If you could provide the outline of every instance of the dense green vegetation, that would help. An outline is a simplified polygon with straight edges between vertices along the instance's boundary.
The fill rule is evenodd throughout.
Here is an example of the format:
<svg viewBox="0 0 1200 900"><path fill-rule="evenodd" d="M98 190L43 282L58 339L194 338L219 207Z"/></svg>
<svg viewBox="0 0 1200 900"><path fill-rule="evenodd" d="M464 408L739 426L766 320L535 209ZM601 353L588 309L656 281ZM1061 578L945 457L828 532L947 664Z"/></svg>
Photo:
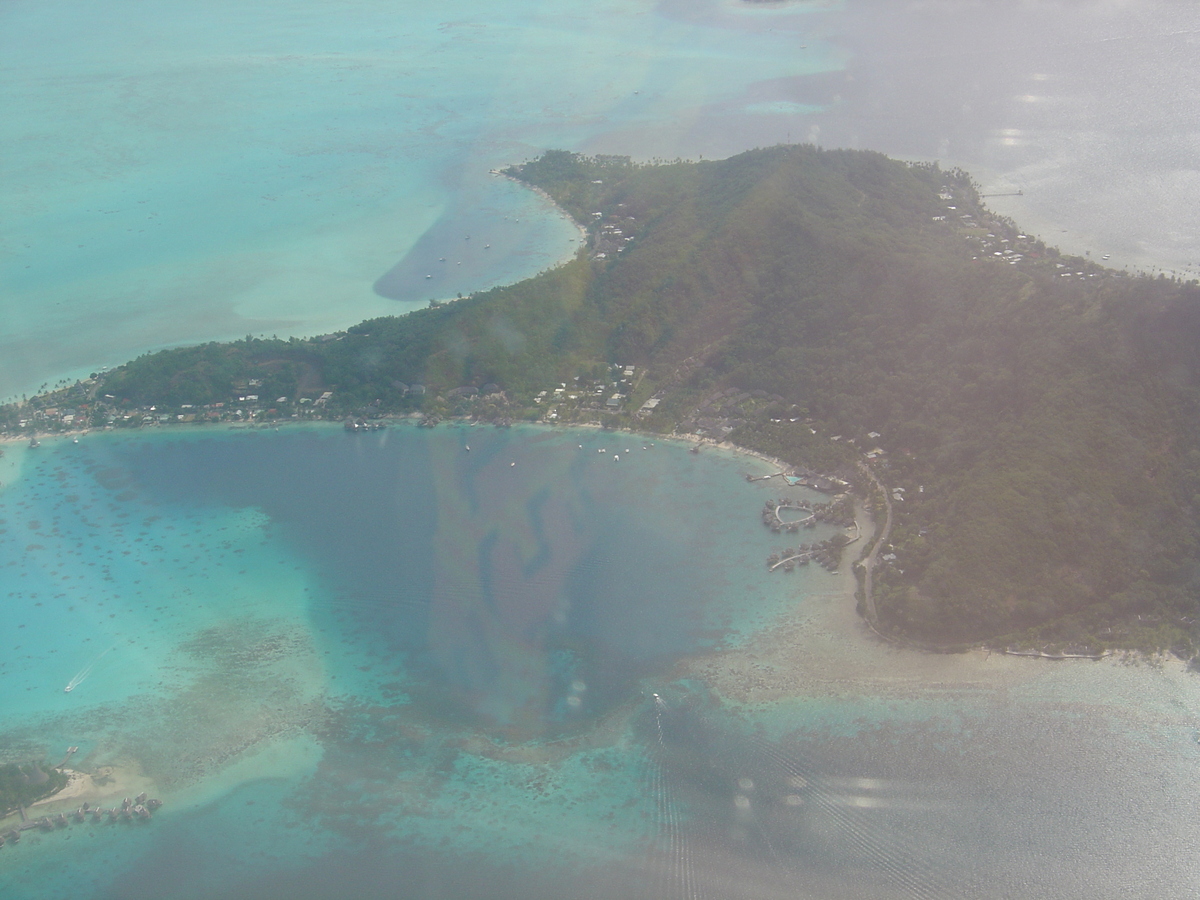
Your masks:
<svg viewBox="0 0 1200 900"><path fill-rule="evenodd" d="M35 763L23 764L10 763L0 766L0 815L22 806L28 806L36 801L52 795L63 789L68 781L68 775L56 769L42 767Z"/></svg>
<svg viewBox="0 0 1200 900"><path fill-rule="evenodd" d="M332 390L327 407L340 415L416 409L446 415L466 408L448 392L459 386L499 385L510 414L540 417L535 393L577 378L607 378L613 364L636 366L639 373L607 421L653 430L711 430L716 415L739 443L853 478L864 451L882 449L869 463L897 499L889 559L875 577L880 629L929 641L997 641L1058 645L1170 647L1192 656L1200 590L1200 291L1194 285L1117 273L1046 247L983 208L967 175L854 151L824 151L805 146L753 151L725 161L645 166L554 151L511 172L548 192L589 229L589 245L573 261L525 282L405 316L368 321L329 341L247 341L151 354L114 372L95 389L117 406L211 404L253 376L265 395L295 396ZM722 389L755 397L720 413ZM635 420L632 415L652 395L660 405ZM406 390L415 383L429 387L422 397Z"/></svg>

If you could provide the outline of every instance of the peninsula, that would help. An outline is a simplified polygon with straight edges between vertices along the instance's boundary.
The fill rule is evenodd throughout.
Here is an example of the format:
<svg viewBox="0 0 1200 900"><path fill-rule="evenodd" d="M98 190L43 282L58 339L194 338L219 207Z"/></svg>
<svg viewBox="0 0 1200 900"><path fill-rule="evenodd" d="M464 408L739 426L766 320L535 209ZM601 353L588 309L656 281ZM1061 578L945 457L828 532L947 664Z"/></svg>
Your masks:
<svg viewBox="0 0 1200 900"><path fill-rule="evenodd" d="M728 441L851 484L887 525L854 554L870 562L861 609L881 633L944 646L983 642L1061 655L1089 655L1113 648L1168 649L1192 659L1200 643L1200 289L1194 284L1115 271L1089 259L1065 255L988 210L967 173L861 152L782 145L718 161L641 165L621 157L588 157L555 150L504 173L547 193L586 230L587 241L572 261L520 283L310 339L248 339L148 354L109 373L0 411L0 429L25 439L68 427L158 428L217 421L247 427L316 418L345 419L349 431L372 427L389 415L420 415L428 425L451 415L494 421L585 422Z"/></svg>

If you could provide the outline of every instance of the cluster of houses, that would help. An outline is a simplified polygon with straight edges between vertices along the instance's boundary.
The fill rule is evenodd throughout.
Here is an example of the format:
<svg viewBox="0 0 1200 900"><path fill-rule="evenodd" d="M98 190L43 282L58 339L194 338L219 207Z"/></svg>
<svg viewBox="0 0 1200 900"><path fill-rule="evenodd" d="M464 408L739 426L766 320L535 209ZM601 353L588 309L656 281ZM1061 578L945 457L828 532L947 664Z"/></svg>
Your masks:
<svg viewBox="0 0 1200 900"><path fill-rule="evenodd" d="M861 534L854 516L853 500L848 493L840 493L829 502L816 504L800 498L784 497L766 500L761 515L762 523L776 534L783 532L795 533L801 528L812 529L819 523L855 529L856 533L852 539L841 532L824 541L788 548L780 553L774 552L766 559L769 571L783 570L790 571L814 561L831 572L836 572L845 546L859 539ZM797 518L785 517L781 514L786 509L808 514ZM796 485L801 482L793 476L784 476L789 484Z"/></svg>
<svg viewBox="0 0 1200 900"><path fill-rule="evenodd" d="M977 220L973 213L960 211L957 203L961 203L950 188L945 188L938 195L944 206L944 213L931 218L936 222L949 222L963 229L968 239L974 243L980 255L987 255L1013 265L1027 258L1039 259L1042 253L1027 236L1005 228L1001 223L989 219Z"/></svg>
<svg viewBox="0 0 1200 900"><path fill-rule="evenodd" d="M775 533L786 532L796 533L801 527L812 528L819 523L831 524L842 527L852 527L855 523L852 506L846 494L841 494L831 502L813 504L797 498L767 499L761 514L762 523ZM785 510L794 510L808 515L795 519L785 518L781 513Z"/></svg>
<svg viewBox="0 0 1200 900"><path fill-rule="evenodd" d="M989 218L977 218L975 214L959 209L965 200L946 187L938 195L943 204L943 213L932 217L934 222L948 223L960 229L974 248L973 260L988 259L1013 265L1029 262L1045 261L1047 257L1044 244L1018 231L1004 220ZM1114 273L1095 264L1085 263L1082 259L1063 257L1053 265L1060 278L1094 278L1110 276ZM1110 256L1106 254L1101 258L1106 262Z"/></svg>
<svg viewBox="0 0 1200 900"><path fill-rule="evenodd" d="M831 539L826 541L810 544L801 544L795 548L786 548L780 553L772 553L767 559L768 570L773 572L781 569L787 572L794 571L797 566L807 565L810 561L814 561L830 572L836 573L840 562L843 545Z"/></svg>
<svg viewBox="0 0 1200 900"><path fill-rule="evenodd" d="M589 379L579 376L574 377L571 382L560 382L557 387L540 391L535 396L533 401L536 406L545 408L540 418L544 422L552 423L572 420L578 411L617 412L621 410L637 382L638 370L634 365L613 365L608 379Z"/></svg>
<svg viewBox="0 0 1200 900"><path fill-rule="evenodd" d="M68 817L67 813L61 812L53 816L42 816L35 819L24 821L20 826L12 828L0 835L0 848L7 843L15 844L19 842L23 831L36 829L45 832L49 832L66 827L73 821L78 824L86 823L90 819L92 823L145 822L151 820L153 812L162 806L162 801L154 798L149 798L144 791L134 799L124 798L120 806L106 809L85 802Z"/></svg>
<svg viewBox="0 0 1200 900"><path fill-rule="evenodd" d="M290 398L286 396L272 397L262 394L263 382L255 378L236 385L228 400L204 404L183 403L178 405L152 404L131 406L120 402L113 394L102 393L97 379L88 379L63 392L44 398L38 398L20 408L15 420L0 428L0 432L50 433L98 428L160 426L172 424L225 422L246 424L269 420L323 418L334 392L326 390L313 397Z"/></svg>
<svg viewBox="0 0 1200 900"><path fill-rule="evenodd" d="M624 212L625 204L621 202L614 213L607 216L601 211L592 212L593 222L589 232L591 244L591 255L593 259L603 260L623 252L635 239L636 219Z"/></svg>

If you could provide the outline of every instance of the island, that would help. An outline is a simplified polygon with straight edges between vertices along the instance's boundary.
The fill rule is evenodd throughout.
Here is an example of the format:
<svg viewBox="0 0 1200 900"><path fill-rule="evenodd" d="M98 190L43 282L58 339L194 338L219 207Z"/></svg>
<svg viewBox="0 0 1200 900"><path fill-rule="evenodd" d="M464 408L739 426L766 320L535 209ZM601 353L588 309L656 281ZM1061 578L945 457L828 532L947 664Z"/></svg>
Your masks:
<svg viewBox="0 0 1200 900"><path fill-rule="evenodd" d="M871 541L827 550L854 556L861 614L881 636L933 649L981 646L1060 657L1095 656L1115 648L1168 650L1192 660L1200 643L1200 286L1114 270L1091 258L1065 255L986 207L968 173L864 152L788 145L747 152L723 161L641 164L623 157L552 151L502 173L549 195L587 231L575 258L525 281L308 339L247 339L153 352L114 370L0 410L3 434L24 440L79 428L170 428L210 422L246 428L319 418L343 421L349 433L380 427L392 416L417 416L429 427L450 416L497 423L593 424L744 446L816 477L845 480L878 522ZM786 526L775 510L763 521Z"/></svg>

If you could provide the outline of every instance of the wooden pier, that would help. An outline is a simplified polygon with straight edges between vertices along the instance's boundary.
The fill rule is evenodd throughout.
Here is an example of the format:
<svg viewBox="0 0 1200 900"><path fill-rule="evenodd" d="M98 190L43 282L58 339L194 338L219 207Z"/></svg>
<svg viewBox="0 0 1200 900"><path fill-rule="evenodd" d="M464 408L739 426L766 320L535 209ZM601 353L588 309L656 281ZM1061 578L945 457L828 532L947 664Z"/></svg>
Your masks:
<svg viewBox="0 0 1200 900"><path fill-rule="evenodd" d="M22 823L0 832L0 849L7 844L19 843L22 832L34 830L50 832L66 828L73 822L77 824L86 824L90 818L93 825L102 823L107 813L107 824L142 822L150 822L153 812L162 807L162 802L143 793L134 800L125 797L120 806L106 809L85 802L68 816L67 812L43 815L33 819L28 819L23 808L21 809Z"/></svg>

